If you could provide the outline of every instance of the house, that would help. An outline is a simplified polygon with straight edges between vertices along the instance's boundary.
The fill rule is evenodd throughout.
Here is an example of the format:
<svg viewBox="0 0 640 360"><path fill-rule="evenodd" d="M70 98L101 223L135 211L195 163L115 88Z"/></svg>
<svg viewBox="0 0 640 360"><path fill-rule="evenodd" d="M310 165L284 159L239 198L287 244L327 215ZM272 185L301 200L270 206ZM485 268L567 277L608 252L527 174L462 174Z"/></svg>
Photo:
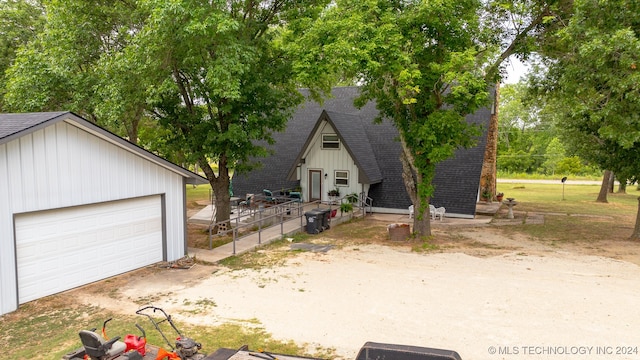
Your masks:
<svg viewBox="0 0 640 360"><path fill-rule="evenodd" d="M328 192L337 188L342 196L353 193L359 194L363 192L373 199L373 212L407 213L411 203L402 178L402 166L400 161L401 147L398 141L398 131L391 122L386 120L379 124L372 123L379 113L372 101L359 109L352 104L359 93L359 87L339 87L332 90L332 96L322 104L312 101L306 102L295 111L284 132L274 134L275 144L267 146L273 155L260 160L263 166L247 173L233 175L234 194L240 197L267 189L274 191L299 188L304 201L330 200ZM431 203L437 207L445 206L446 216L468 218L475 217L484 151L486 144L486 132L493 108L483 108L467 117L467 121L482 125L484 130L475 147L468 149L459 149L452 158L438 164L434 180L435 190Z"/></svg>
<svg viewBox="0 0 640 360"><path fill-rule="evenodd" d="M165 260L173 261L186 255L186 184L208 183L205 179L140 148L70 112L0 114L0 314L11 312L23 303Z"/></svg>

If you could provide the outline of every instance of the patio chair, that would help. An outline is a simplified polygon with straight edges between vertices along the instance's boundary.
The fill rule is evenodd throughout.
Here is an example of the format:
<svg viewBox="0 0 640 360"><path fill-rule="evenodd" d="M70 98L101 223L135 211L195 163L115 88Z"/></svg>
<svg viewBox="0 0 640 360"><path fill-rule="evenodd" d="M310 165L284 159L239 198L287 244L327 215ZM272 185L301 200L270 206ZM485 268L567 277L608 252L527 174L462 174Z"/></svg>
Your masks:
<svg viewBox="0 0 640 360"><path fill-rule="evenodd" d="M246 200L240 202L239 205L239 212L242 213L247 210L251 210L252 206L253 206L252 202L254 194L247 194L246 199Z"/></svg>
<svg viewBox="0 0 640 360"><path fill-rule="evenodd" d="M291 200L292 201L301 203L302 201L302 197L301 192L293 192L293 191L289 193L289 196Z"/></svg>
<svg viewBox="0 0 640 360"><path fill-rule="evenodd" d="M408 209L409 211L409 219L412 219L414 215L414 205L410 205Z"/></svg>
<svg viewBox="0 0 640 360"><path fill-rule="evenodd" d="M265 189L263 189L263 193L265 197L265 200L270 203L275 203L276 201L275 197L273 195L272 191Z"/></svg>
<svg viewBox="0 0 640 360"><path fill-rule="evenodd" d="M436 207L430 204L429 207L432 220L434 220L438 217L440 217L440 221L442 221L446 211L445 207L440 207L436 208Z"/></svg>

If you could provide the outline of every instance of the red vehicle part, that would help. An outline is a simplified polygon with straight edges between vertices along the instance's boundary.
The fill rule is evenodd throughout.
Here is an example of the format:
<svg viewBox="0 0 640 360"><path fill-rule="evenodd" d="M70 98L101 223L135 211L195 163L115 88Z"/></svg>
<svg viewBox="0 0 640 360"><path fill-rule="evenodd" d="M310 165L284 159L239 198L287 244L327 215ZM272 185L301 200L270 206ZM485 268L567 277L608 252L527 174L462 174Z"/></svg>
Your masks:
<svg viewBox="0 0 640 360"><path fill-rule="evenodd" d="M136 327L142 332L142 336L138 336L131 334L127 334L124 339L124 343L126 344L126 352L133 350L139 352L143 357L146 353L146 343L147 345L146 335L143 329L136 323Z"/></svg>

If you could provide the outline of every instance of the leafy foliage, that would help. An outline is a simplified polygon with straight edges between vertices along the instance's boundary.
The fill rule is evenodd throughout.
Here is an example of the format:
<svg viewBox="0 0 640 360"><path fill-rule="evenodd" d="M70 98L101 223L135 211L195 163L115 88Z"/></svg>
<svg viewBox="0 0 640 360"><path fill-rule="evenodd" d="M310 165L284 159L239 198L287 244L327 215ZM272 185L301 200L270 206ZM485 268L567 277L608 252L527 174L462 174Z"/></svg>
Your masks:
<svg viewBox="0 0 640 360"><path fill-rule="evenodd" d="M318 62L326 69L336 70L342 76L352 76L361 86L361 95L356 104L363 105L374 99L380 112L380 121L384 118L391 119L399 130L404 152L404 161L411 169L405 177L412 199L425 207L433 191L432 181L436 164L452 156L457 148L471 146L480 131L466 123L465 116L488 103L488 88L481 68L485 58L474 46L479 29L480 1L468 0L455 2L429 1L368 1L340 0L327 10L302 42L313 60L298 64L311 74ZM418 218L422 218L420 210Z"/></svg>
<svg viewBox="0 0 640 360"><path fill-rule="evenodd" d="M137 31L142 16L133 2L92 1L80 0L58 1L54 0L46 3L46 19L42 28L26 46L18 51L15 63L8 71L7 93L5 97L7 111L47 111L70 110L123 136L135 143L137 139L137 126L143 114L144 97L139 90L143 88L138 72L131 68L115 67L113 61L118 52L129 44L131 35Z"/></svg>
<svg viewBox="0 0 640 360"><path fill-rule="evenodd" d="M287 46L287 41L296 39L327 4L328 0L282 1L225 1L149 0L123 1L51 0L46 7L47 18L44 29L27 47L19 52L14 66L10 69L6 100L14 111L70 110L128 137L131 142L138 141L140 124L145 127L142 136L144 143L180 162L198 163L204 171L216 195L219 220L228 220L230 209L229 202L230 166L240 172L254 165L249 159L266 154L264 142L272 142L271 132L283 130L293 108L303 100L297 87L307 84L317 96L319 84L327 84L322 73L299 75L292 63L300 55ZM219 164L216 170L209 164L212 160Z"/></svg>
<svg viewBox="0 0 640 360"><path fill-rule="evenodd" d="M620 178L635 179L640 173L640 164L635 160L640 151L640 74L640 22L637 15L640 11L640 3L612 0L602 1L582 0L575 2L575 14L566 28L559 32L551 47L546 49L549 59L547 63L549 69L547 80L540 82L550 97L562 123L561 132L569 150L597 164L602 168L614 171Z"/></svg>
<svg viewBox="0 0 640 360"><path fill-rule="evenodd" d="M552 99L562 121L562 134L571 151L599 165L605 172L612 171L620 179L636 182L640 175L640 164L637 160L640 153L640 79L640 21L637 15L640 11L640 5L637 1L607 0L577 0L573 17L544 50L547 57L548 76L536 78ZM632 238L640 239L640 205ZM604 182L597 201L606 201L606 189Z"/></svg>
<svg viewBox="0 0 640 360"><path fill-rule="evenodd" d="M271 131L282 131L295 106L303 100L298 90L298 77L292 66L292 57L296 55L286 49L283 24L289 24L287 35L296 35L296 29L302 31L305 27L296 24L309 22L326 1L278 2L264 1L252 2L164 1L140 1L143 10L150 15L130 46L122 54L152 79L147 100L154 118L168 131L165 145L181 153L189 163L197 162L204 171L216 195L217 221L225 221L229 215L229 168L234 166L237 173L251 168L253 157L267 155L262 142L272 142ZM211 160L219 165L216 173L210 165Z"/></svg>
<svg viewBox="0 0 640 360"><path fill-rule="evenodd" d="M44 14L43 8L39 4L20 0L6 0L0 2L0 109L5 109L2 105L6 83L6 77L5 73L14 63L16 56L16 52L30 41L34 39L43 26Z"/></svg>

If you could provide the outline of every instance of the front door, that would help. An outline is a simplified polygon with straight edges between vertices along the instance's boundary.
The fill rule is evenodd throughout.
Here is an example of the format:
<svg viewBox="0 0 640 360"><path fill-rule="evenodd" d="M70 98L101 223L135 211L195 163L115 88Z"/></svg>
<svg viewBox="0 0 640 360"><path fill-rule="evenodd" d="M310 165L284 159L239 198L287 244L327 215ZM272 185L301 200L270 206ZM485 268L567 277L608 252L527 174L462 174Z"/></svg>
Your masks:
<svg viewBox="0 0 640 360"><path fill-rule="evenodd" d="M322 177L322 170L309 170L309 201L314 201L321 200L322 185L321 181Z"/></svg>

